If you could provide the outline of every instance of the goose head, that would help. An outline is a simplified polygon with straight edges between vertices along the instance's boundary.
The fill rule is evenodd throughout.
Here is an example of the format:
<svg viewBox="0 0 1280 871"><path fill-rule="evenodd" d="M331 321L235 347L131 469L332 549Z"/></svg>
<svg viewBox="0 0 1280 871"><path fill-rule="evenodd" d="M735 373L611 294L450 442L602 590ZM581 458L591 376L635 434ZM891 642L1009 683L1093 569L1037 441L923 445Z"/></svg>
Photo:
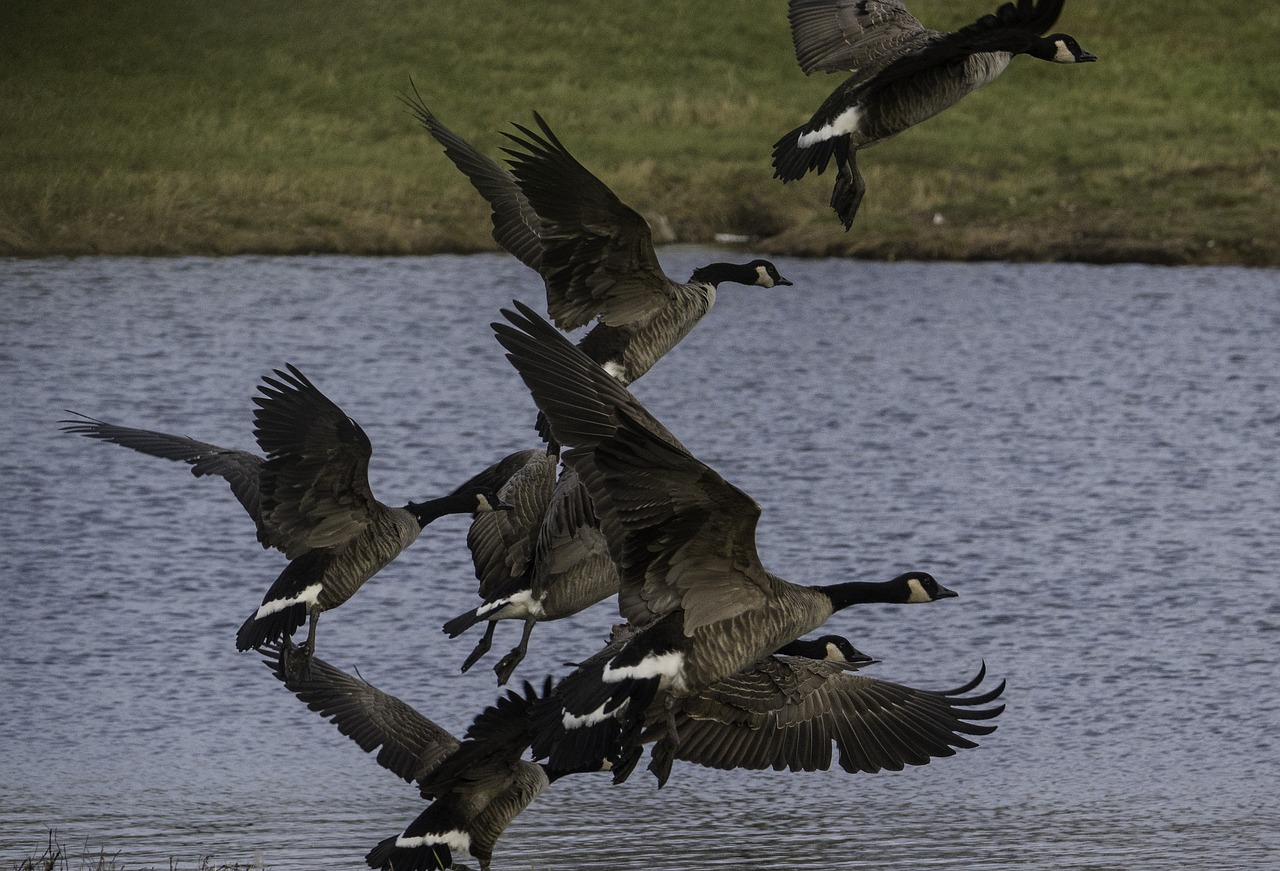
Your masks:
<svg viewBox="0 0 1280 871"><path fill-rule="evenodd" d="M1057 33L1035 39L1027 53L1034 57L1050 62L1066 64L1076 63L1093 62L1097 60L1097 56L1083 49L1074 38L1069 35L1061 33Z"/></svg>
<svg viewBox="0 0 1280 871"><path fill-rule="evenodd" d="M472 505L470 512L474 517L481 514L499 511L514 511L515 506L502 500L492 487L484 486L466 490L459 495L470 499Z"/></svg>
<svg viewBox="0 0 1280 871"><path fill-rule="evenodd" d="M925 572L913 571L902 574L889 583L900 586L905 595L901 601L906 604L929 603L943 598L958 597L957 593L943 586L931 575Z"/></svg>
<svg viewBox="0 0 1280 871"><path fill-rule="evenodd" d="M861 652L842 636L836 635L823 635L813 639L799 639L784 646L776 652L781 655L800 656L806 658L855 666L859 666L874 663L875 659Z"/></svg>
<svg viewBox="0 0 1280 871"><path fill-rule="evenodd" d="M783 277L775 266L769 260L758 259L746 264L747 268L754 270L756 276L753 285L769 288L777 286L792 286L793 282Z"/></svg>
<svg viewBox="0 0 1280 871"><path fill-rule="evenodd" d="M691 282L709 285L715 287L724 282L732 282L750 286L770 288L777 286L790 286L794 283L782 276L774 264L765 259L757 259L745 264L713 263L696 269L691 276Z"/></svg>

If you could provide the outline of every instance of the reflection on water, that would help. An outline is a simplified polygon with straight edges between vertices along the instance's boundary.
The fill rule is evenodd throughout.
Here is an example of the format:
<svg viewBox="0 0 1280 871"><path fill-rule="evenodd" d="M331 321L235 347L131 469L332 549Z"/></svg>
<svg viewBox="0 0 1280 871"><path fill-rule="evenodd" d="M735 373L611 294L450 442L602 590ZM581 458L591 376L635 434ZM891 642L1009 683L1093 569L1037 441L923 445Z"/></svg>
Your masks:
<svg viewBox="0 0 1280 871"><path fill-rule="evenodd" d="M982 659L1008 683L1008 709L981 748L905 772L876 775L717 772L681 765L661 792L639 774L621 788L590 774L559 782L512 825L498 847L495 868L1113 868L1260 867L1279 850L1276 670L1280 396L1280 274L1258 270L784 261L793 289L726 288L708 320L638 384L635 392L692 450L763 504L759 543L767 565L796 582L886 578L909 566L930 570L961 596L926 609L865 606L828 624L883 661L875 675L936 689L962 683ZM83 259L1 263L0 364L8 374L0 467L10 505L0 516L0 554L7 571L0 628L4 713L0 723L0 858L38 856L52 827L70 849L104 850L129 866L261 861L273 869L360 868L365 851L420 812L418 796L282 690L253 654L235 654L232 636L280 568L221 482L193 479L182 467L57 433L63 408L250 449L253 386L270 369L292 361L364 426L374 445L373 490L389 503L439 494L508 451L531 445L532 405L487 327L513 296L538 305L541 289L510 257L418 258ZM498 692L487 666L457 673L475 638L450 641L438 627L476 601L461 518L446 518L325 622L319 651L458 731ZM594 650L614 614L608 604L536 631L519 677L534 679ZM672 274L687 274L708 252L663 252ZM515 642L518 628L502 626L494 650Z"/></svg>

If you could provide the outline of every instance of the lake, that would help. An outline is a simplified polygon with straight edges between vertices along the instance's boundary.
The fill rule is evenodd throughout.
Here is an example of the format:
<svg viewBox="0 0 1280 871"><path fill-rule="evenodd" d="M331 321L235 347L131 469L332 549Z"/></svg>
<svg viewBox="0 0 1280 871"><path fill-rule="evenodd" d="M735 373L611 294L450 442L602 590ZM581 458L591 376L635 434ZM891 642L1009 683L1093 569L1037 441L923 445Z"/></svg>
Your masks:
<svg viewBox="0 0 1280 871"><path fill-rule="evenodd" d="M842 868L1152 869L1280 867L1280 270L1127 266L878 263L777 259L794 288L725 287L706 320L635 386L635 394L696 454L763 505L758 544L766 566L797 583L886 579L911 567L929 571L960 596L926 608L856 607L826 624L884 662L863 673L930 689L959 686L985 661L993 678L1008 680L1007 709L979 748L894 774L719 772L679 763L662 791L642 768L622 787L590 774L559 781L510 827L496 849L494 869ZM251 450L254 386L271 370L292 362L364 427L374 446L370 483L390 505L442 494L506 452L535 445L532 402L488 327L513 297L544 308L540 281L510 256L409 258L270 257L0 261L0 358L3 368L0 659L0 862L40 855L52 828L73 856L103 852L130 868L194 868L202 858L279 869L350 869L423 809L417 794L285 691L252 653L237 654L233 635L285 563L256 544L252 526L221 481L192 478L184 466L59 432L65 410ZM457 733L499 692L490 666L519 636L514 623L500 626L493 653L465 675L458 671L479 630L450 641L440 624L477 603L462 517L447 517L322 623L317 654L402 698ZM538 680L597 649L617 611L608 603L537 629L516 679ZM667 271L679 278L724 253L681 247L661 252Z"/></svg>

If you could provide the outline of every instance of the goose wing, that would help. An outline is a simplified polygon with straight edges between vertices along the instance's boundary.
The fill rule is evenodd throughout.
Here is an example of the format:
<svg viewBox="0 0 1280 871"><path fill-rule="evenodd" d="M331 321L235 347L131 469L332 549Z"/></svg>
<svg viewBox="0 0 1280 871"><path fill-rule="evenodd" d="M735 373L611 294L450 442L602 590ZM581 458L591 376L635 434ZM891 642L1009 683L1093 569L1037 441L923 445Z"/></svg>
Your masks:
<svg viewBox="0 0 1280 871"><path fill-rule="evenodd" d="M541 449L531 449L511 455L519 465L496 490L503 501L513 506L515 510L480 513L472 523L467 534L467 543L472 555L481 597L487 599L511 578L522 575L532 560L540 528L552 498L556 479L557 458Z"/></svg>
<svg viewBox="0 0 1280 871"><path fill-rule="evenodd" d="M788 17L797 60L804 73L849 71L869 76L899 57L914 50L936 32L927 30L898 0L789 0Z"/></svg>
<svg viewBox="0 0 1280 871"><path fill-rule="evenodd" d="M576 470L570 466L564 466L556 485L547 514L539 530L536 548L536 562L530 588L535 597L541 597L554 587L571 588L584 598L604 589L617 592L617 572L589 495Z"/></svg>
<svg viewBox="0 0 1280 871"><path fill-rule="evenodd" d="M63 431L110 442L148 455L187 463L196 477L215 475L227 480L233 494L256 524L259 541L267 548L273 544L261 519L259 477L264 462L262 457L243 451L225 448L186 437L111 424L80 414L78 420L61 420Z"/></svg>
<svg viewBox="0 0 1280 871"><path fill-rule="evenodd" d="M714 768L825 770L831 766L833 745L838 752L838 762L845 771L872 773L928 763L931 758L954 755L956 749L978 746L968 736L991 734L997 727L984 723L1004 710L1003 704L986 708L1004 692L1004 681L993 689L977 691L985 676L985 664L974 679L955 689L943 691L922 690L851 673L839 664L802 657L775 655L715 684L697 696L681 700L676 722L680 741L676 757ZM665 732L665 715L654 715L645 741Z"/></svg>
<svg viewBox="0 0 1280 871"><path fill-rule="evenodd" d="M578 472L588 490L620 576L619 610L628 621L643 623L681 608L686 632L765 605L778 591L778 582L761 566L755 546L755 528L761 509L751 498L697 459L622 386L528 307L516 302L517 312L503 311L510 324L494 324L498 338L548 420L557 441L573 448L562 458Z"/></svg>
<svg viewBox="0 0 1280 871"><path fill-rule="evenodd" d="M556 325L569 332L596 319L617 327L645 318L664 307L674 296L674 285L661 268L654 249L650 227L643 217L623 203L608 187L570 154L538 113L534 115L540 133L522 125L515 125L520 134L505 134L518 147L504 149L520 189L539 218L543 252L540 271L547 289L548 312Z"/></svg>
<svg viewBox="0 0 1280 871"><path fill-rule="evenodd" d="M443 125L427 107L415 87L413 97L402 93L399 98L411 110L426 129L444 148L444 153L467 178L492 208L493 240L531 269L541 271L543 243L539 235L539 220L511 173L499 163L481 152L466 140Z"/></svg>
<svg viewBox="0 0 1280 871"><path fill-rule="evenodd" d="M364 531L376 511L385 510L374 498L368 482L368 464L373 448L361 427L315 387L297 368L290 366L264 378L255 401L255 436L267 457L262 476L262 516L277 545L291 560L313 549L340 547Z"/></svg>
<svg viewBox="0 0 1280 871"><path fill-rule="evenodd" d="M400 700L314 656L310 660L309 675L303 678L287 675L277 648L263 647L262 652L269 655L263 660L275 676L309 708L332 722L340 732L350 738L366 752L377 752L377 763L407 781L423 783L426 777L459 747L459 742L453 735Z"/></svg>
<svg viewBox="0 0 1280 871"><path fill-rule="evenodd" d="M1021 52L1029 48L1036 38L1050 29L1059 17L1064 0L1019 0L1003 4L993 13L984 16L972 24L950 33L931 32L924 44L898 57L881 69L875 76L876 88L887 84L968 55L984 52Z"/></svg>

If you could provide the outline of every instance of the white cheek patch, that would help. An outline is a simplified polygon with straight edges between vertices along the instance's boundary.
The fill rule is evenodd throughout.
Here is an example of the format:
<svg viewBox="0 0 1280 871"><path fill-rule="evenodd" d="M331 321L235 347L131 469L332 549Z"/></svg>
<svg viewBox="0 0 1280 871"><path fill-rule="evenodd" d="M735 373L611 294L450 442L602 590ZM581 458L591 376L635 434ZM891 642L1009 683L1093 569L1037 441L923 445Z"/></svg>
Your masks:
<svg viewBox="0 0 1280 871"><path fill-rule="evenodd" d="M1076 63L1076 57L1062 40L1055 41L1056 49L1054 61L1058 63Z"/></svg>
<svg viewBox="0 0 1280 871"><path fill-rule="evenodd" d="M254 619L260 619L295 605L302 604L309 607L315 605L322 588L321 584L314 584L309 586L296 596L290 598L278 599L263 603L254 614Z"/></svg>
<svg viewBox="0 0 1280 871"><path fill-rule="evenodd" d="M406 849L413 849L435 845L444 845L455 851L470 853L470 838L468 832L457 830L452 830L447 832L437 833L430 833L414 837L402 835L395 840L396 847Z"/></svg>
<svg viewBox="0 0 1280 871"><path fill-rule="evenodd" d="M926 603L932 601L931 597L924 589L919 580L915 578L911 578L908 582L908 586L910 593L907 602L911 604L920 603Z"/></svg>
<svg viewBox="0 0 1280 871"><path fill-rule="evenodd" d="M863 112L859 106L853 106L836 116L831 122L819 129L800 135L797 141L797 147L806 148L823 141L845 135L855 133L859 127Z"/></svg>
<svg viewBox="0 0 1280 871"><path fill-rule="evenodd" d="M825 660L830 661L837 662L840 661L848 661L844 654L835 644L828 642L826 646Z"/></svg>
<svg viewBox="0 0 1280 871"><path fill-rule="evenodd" d="M491 512L495 510L487 497L483 494L477 494L477 502L476 513Z"/></svg>
<svg viewBox="0 0 1280 871"><path fill-rule="evenodd" d="M605 665L602 676L602 681L615 683L628 678L643 680L658 678L668 681L673 681L678 677L685 660L684 654L678 651L647 656L634 666L626 666L615 669L611 663Z"/></svg>
<svg viewBox="0 0 1280 871"><path fill-rule="evenodd" d="M756 285L766 288L773 288L775 283L774 280L769 274L767 270L764 266L756 266L757 278Z"/></svg>

